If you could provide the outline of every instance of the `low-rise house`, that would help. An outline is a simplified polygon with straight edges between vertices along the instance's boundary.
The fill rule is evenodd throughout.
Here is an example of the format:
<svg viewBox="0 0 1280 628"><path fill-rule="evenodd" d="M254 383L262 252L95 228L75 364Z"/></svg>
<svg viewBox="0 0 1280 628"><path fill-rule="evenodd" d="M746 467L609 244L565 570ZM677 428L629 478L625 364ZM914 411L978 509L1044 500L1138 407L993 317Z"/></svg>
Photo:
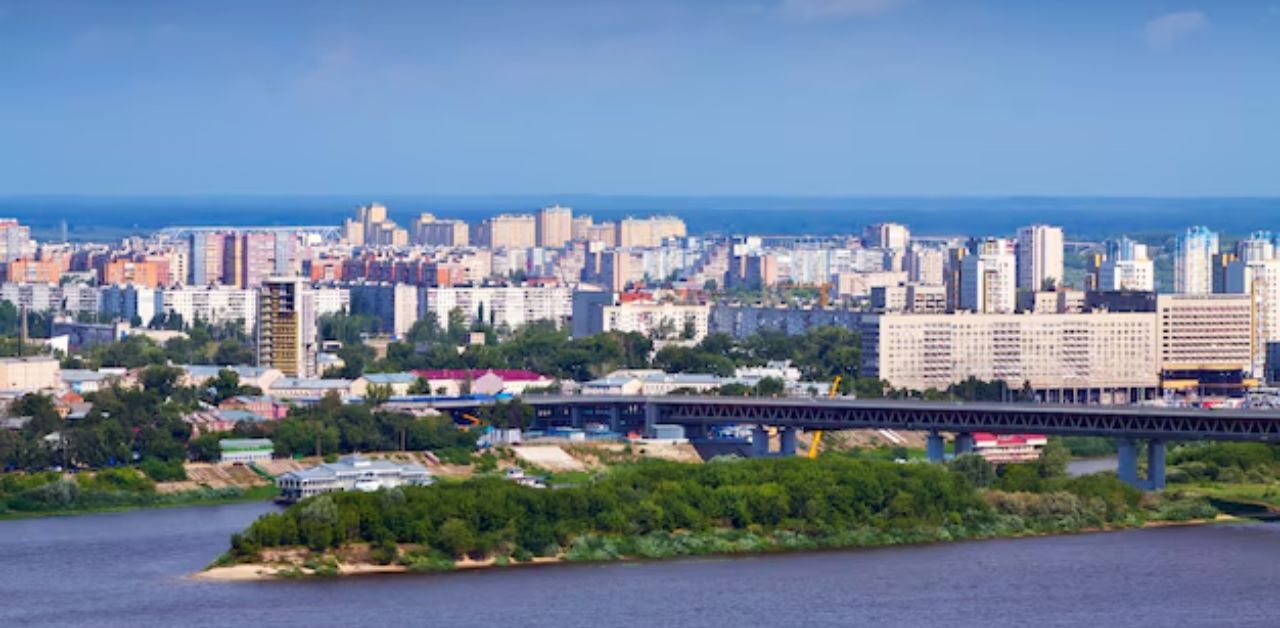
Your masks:
<svg viewBox="0 0 1280 628"><path fill-rule="evenodd" d="M792 365L790 360L782 360L780 361L769 361L763 366L747 366L735 368L735 377L743 379L753 379L774 378L786 382L799 381L802 376L800 370Z"/></svg>
<svg viewBox="0 0 1280 628"><path fill-rule="evenodd" d="M238 410L251 413L265 420L280 420L286 417L290 409L289 405L269 395L239 395L223 400L218 406L220 410Z"/></svg>
<svg viewBox="0 0 1280 628"><path fill-rule="evenodd" d="M221 454L220 461L224 463L248 463L260 461L270 461L274 452L274 447L271 439L221 439L219 443Z"/></svg>
<svg viewBox="0 0 1280 628"><path fill-rule="evenodd" d="M376 373L363 375L370 386L376 385L389 387L392 396L404 396L409 394L409 390L419 379L416 374L407 372L403 373Z"/></svg>
<svg viewBox="0 0 1280 628"><path fill-rule="evenodd" d="M60 389L62 385L60 364L58 358L43 356L0 358L0 389L10 391L25 393L41 391L54 391Z"/></svg>
<svg viewBox="0 0 1280 628"><path fill-rule="evenodd" d="M34 419L30 416L21 416L19 417L10 417L0 418L0 429L4 429L9 431L16 432L21 430Z"/></svg>
<svg viewBox="0 0 1280 628"><path fill-rule="evenodd" d="M82 395L97 392L102 389L110 387L114 383L121 383L130 378L127 369L113 368L104 368L98 370L76 369L67 369L62 371L62 382L68 389Z"/></svg>
<svg viewBox="0 0 1280 628"><path fill-rule="evenodd" d="M281 492L281 498L288 501L294 501L325 493L348 491L370 491L401 486L430 485L434 479L425 467L412 464L400 464L386 460L375 460L355 454L340 458L337 462L321 464L309 469L288 472L278 477L276 482Z"/></svg>
<svg viewBox="0 0 1280 628"><path fill-rule="evenodd" d="M80 394L72 390L68 390L54 397L53 402L56 410L61 417L67 420L77 420L85 417L92 408L92 404L86 402Z"/></svg>
<svg viewBox="0 0 1280 628"><path fill-rule="evenodd" d="M242 365L227 366L209 365L178 365L185 372L179 382L179 386L192 386L201 387L218 376L219 372L225 369L230 370L236 373L242 386L253 386L265 391L270 388L275 381L283 377L283 373L279 370L274 368Z"/></svg>
<svg viewBox="0 0 1280 628"><path fill-rule="evenodd" d="M274 381L267 391L270 395L281 399L304 400L319 400L331 392L337 393L345 402L355 398L362 398L367 394L368 383L366 379L362 377L354 379L326 379L292 378L283 377Z"/></svg>
<svg viewBox="0 0 1280 628"><path fill-rule="evenodd" d="M676 391L686 391L698 393L704 393L713 391L728 383L736 380L709 374L686 373L670 374L663 373L656 375L647 375L641 379L641 395L666 395Z"/></svg>
<svg viewBox="0 0 1280 628"><path fill-rule="evenodd" d="M414 375L428 381L433 392L444 388L444 395L457 395L466 393L494 395L500 393L521 394L531 388L543 388L552 386L555 382L552 378L531 371L520 369L434 369L414 371Z"/></svg>
<svg viewBox="0 0 1280 628"><path fill-rule="evenodd" d="M234 410L212 409L193 412L183 416L183 421L191 426L193 438L199 435L218 432L227 432L233 430L239 423L255 423L264 420L261 416L242 410Z"/></svg>
<svg viewBox="0 0 1280 628"><path fill-rule="evenodd" d="M584 383L581 388L581 395L615 395L620 396L641 394L642 381L639 377L623 376L616 377L612 375L606 377L593 380Z"/></svg>

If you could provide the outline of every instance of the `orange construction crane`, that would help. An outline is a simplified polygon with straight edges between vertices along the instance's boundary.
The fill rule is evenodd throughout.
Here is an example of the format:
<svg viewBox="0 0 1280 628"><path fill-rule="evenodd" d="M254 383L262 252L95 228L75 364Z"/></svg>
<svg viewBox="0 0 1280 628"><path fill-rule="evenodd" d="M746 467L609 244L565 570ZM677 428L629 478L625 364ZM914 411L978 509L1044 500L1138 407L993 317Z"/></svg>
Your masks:
<svg viewBox="0 0 1280 628"><path fill-rule="evenodd" d="M813 459L817 457L821 440L823 435L823 430L815 430L808 453L808 458ZM841 376L837 375L833 380L829 389L828 398L830 399L835 397L838 391L841 380Z"/></svg>

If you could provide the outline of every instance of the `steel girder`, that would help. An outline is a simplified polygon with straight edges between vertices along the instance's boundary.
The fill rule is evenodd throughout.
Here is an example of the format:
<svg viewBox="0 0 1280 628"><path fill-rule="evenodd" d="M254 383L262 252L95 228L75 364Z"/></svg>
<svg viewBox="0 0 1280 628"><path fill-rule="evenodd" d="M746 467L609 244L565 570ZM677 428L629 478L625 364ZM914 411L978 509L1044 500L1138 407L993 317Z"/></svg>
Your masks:
<svg viewBox="0 0 1280 628"><path fill-rule="evenodd" d="M1196 416L1176 415L1081 413L1063 409L1052 411L1024 411L1014 404L1000 411L961 408L945 409L896 409L828 407L816 405L755 405L736 403L729 405L684 401L677 403L658 403L660 421L674 423L743 423L798 427L809 429L876 429L931 430L956 432L1032 433L1150 438L1280 441L1280 421L1266 418L1218 417L1208 410Z"/></svg>
<svg viewBox="0 0 1280 628"><path fill-rule="evenodd" d="M816 399L756 399L685 396L633 397L527 396L523 400L536 408L540 419L569 418L571 406L581 408L585 419L608 417L615 408L623 419L636 423L644 419L646 406L656 406L655 422L695 425L722 424L764 425L810 429L882 429L960 432L1031 433L1181 440L1209 439L1280 442L1280 412L1200 410L1122 406L1052 406L1025 404L903 402L891 400L861 401L831 401ZM472 402L447 408L454 411L486 404Z"/></svg>

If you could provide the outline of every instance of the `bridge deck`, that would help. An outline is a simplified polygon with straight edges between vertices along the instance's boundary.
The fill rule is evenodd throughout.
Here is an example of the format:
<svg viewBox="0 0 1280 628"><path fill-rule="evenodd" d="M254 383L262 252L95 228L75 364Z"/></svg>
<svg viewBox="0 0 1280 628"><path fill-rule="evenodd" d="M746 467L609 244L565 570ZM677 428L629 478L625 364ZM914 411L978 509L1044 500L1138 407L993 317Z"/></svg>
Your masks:
<svg viewBox="0 0 1280 628"><path fill-rule="evenodd" d="M1131 438L1240 440L1280 442L1280 411L1218 410L1140 406L1079 406L1012 403L973 403L900 400L857 400L814 398L762 398L690 396L590 396L530 395L522 398L545 418L565 417L586 411L597 417L602 412L642 418L644 424L665 423L696 425L750 424L811 429L885 429L1104 436ZM432 406L442 410L462 410L484 404L462 400L441 402Z"/></svg>

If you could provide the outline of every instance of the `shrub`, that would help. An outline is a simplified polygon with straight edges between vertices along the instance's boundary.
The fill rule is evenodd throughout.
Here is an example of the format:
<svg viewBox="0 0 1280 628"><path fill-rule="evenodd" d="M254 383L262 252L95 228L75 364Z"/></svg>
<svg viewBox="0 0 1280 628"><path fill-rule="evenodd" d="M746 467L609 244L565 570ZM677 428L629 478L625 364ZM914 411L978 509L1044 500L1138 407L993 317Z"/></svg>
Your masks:
<svg viewBox="0 0 1280 628"><path fill-rule="evenodd" d="M166 461L155 458L146 458L139 466L140 470L149 478L157 482L183 481L187 479L184 466L180 460L172 460Z"/></svg>

